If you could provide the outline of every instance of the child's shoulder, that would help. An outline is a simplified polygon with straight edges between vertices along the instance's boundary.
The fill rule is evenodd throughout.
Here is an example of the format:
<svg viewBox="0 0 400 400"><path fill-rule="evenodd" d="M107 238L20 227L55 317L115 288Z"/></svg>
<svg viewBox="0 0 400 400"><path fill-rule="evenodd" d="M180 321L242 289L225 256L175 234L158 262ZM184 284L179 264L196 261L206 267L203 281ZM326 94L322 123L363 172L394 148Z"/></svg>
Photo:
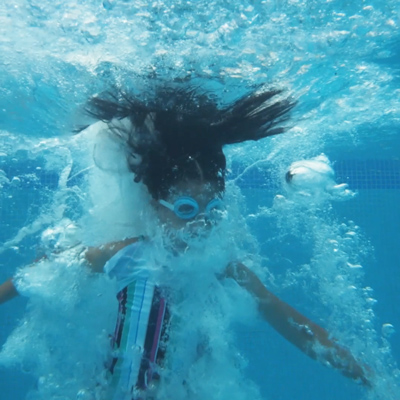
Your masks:
<svg viewBox="0 0 400 400"><path fill-rule="evenodd" d="M139 237L128 238L118 241L111 242L97 247L89 247L85 252L85 258L87 262L93 271L98 272L103 272L105 266L109 261L115 257L120 257L126 254L132 253L138 250L144 246L144 243L148 242L144 236L137 236Z"/></svg>

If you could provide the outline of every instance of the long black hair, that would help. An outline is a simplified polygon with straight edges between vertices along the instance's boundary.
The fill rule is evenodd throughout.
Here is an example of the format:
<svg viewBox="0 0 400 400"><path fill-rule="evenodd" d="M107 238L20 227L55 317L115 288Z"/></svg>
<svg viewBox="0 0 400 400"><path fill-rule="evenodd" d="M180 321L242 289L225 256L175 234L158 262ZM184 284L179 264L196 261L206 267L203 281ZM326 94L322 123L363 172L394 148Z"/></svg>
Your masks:
<svg viewBox="0 0 400 400"><path fill-rule="evenodd" d="M228 106L219 108L215 99L208 93L201 92L196 88L159 87L151 93L146 93L141 96L124 93L120 91L93 97L88 103L87 112L96 118L108 123L110 134L125 143L128 166L135 175L135 182L143 181L151 195L156 200L167 197L169 190L182 180L202 180L216 185L217 190L222 193L225 187L226 160L223 151L223 146L250 140L258 140L265 137L282 133L286 129L280 124L288 119L288 113L296 103L291 98L285 97L280 89L264 90L260 88L242 97Z"/></svg>

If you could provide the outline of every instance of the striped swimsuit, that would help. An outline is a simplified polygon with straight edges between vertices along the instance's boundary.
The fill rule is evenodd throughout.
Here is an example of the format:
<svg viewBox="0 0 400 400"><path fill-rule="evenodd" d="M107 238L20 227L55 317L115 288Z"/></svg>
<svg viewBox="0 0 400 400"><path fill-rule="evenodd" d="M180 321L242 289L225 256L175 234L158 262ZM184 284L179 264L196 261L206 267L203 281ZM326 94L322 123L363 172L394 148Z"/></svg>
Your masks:
<svg viewBox="0 0 400 400"><path fill-rule="evenodd" d="M164 349L160 344L166 333L166 327L169 317L165 299L160 289L154 284L149 266L154 268L155 260L149 260L150 250L150 243L143 241L138 241L124 248L108 261L104 268L108 276L117 278L119 308L114 335L112 340L113 356L109 369L111 376L107 400L146 400L146 390L150 382L158 377L157 368L164 355Z"/></svg>

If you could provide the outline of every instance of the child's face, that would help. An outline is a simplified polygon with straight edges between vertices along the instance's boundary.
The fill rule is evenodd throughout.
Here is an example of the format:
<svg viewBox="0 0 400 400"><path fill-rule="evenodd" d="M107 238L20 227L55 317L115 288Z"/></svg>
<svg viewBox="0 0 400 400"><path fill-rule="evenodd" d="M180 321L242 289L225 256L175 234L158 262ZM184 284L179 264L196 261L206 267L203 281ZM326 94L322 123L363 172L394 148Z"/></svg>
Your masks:
<svg viewBox="0 0 400 400"><path fill-rule="evenodd" d="M198 181L184 181L175 186L170 192L169 196L156 204L156 209L161 223L166 224L168 229L180 230L181 229L188 229L188 233L194 236L200 231L204 231L213 226L220 215L224 211L221 195L217 193L215 185Z"/></svg>

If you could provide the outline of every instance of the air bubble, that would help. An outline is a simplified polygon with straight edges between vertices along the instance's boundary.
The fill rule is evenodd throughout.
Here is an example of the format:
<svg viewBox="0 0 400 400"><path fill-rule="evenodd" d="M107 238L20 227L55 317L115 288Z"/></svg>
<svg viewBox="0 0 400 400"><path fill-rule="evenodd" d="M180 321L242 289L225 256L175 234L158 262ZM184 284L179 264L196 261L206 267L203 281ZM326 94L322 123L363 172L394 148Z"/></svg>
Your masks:
<svg viewBox="0 0 400 400"><path fill-rule="evenodd" d="M95 400L95 398L92 392L86 389L82 389L78 391L76 399L79 400Z"/></svg>
<svg viewBox="0 0 400 400"><path fill-rule="evenodd" d="M359 269L363 268L362 265L358 264L352 264L348 262L347 261L347 266L350 268L355 269Z"/></svg>
<svg viewBox="0 0 400 400"><path fill-rule="evenodd" d="M114 7L114 2L109 0L104 0L103 3L103 7L107 10L112 10Z"/></svg>
<svg viewBox="0 0 400 400"><path fill-rule="evenodd" d="M394 326L393 325L389 323L384 323L386 324L383 324L381 329L382 333L383 336L387 338L391 337L395 332Z"/></svg>
<svg viewBox="0 0 400 400"><path fill-rule="evenodd" d="M2 170L0 170L0 185L2 185L6 183L9 183L9 179L7 177L6 173Z"/></svg>
<svg viewBox="0 0 400 400"><path fill-rule="evenodd" d="M18 177L16 176L12 178L11 183L11 184L16 185L21 183L21 179Z"/></svg>

